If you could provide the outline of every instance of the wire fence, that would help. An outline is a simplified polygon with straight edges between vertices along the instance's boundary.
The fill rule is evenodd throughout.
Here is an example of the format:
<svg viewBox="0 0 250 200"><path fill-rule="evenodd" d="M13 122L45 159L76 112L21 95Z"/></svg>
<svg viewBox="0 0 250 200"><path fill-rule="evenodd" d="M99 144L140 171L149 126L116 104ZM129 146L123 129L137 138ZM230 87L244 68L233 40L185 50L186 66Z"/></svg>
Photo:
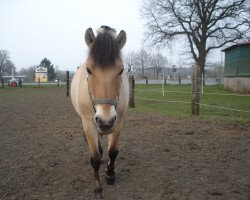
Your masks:
<svg viewBox="0 0 250 200"><path fill-rule="evenodd" d="M219 106L209 104L199 103L195 103L200 105L202 106L211 107L221 109L240 112L250 113L250 110L246 110L231 108ZM146 98L138 97L134 97L135 99L139 99L149 101L165 102L170 103L176 103L187 104L191 104L191 102L180 101L176 100L166 100L156 99Z"/></svg>
<svg viewBox="0 0 250 200"><path fill-rule="evenodd" d="M163 84L161 83L173 85L184 84L191 84L192 81L191 78L180 78L166 79L164 76L163 79L152 79L144 78L146 79L136 78L135 80L135 84L154 84ZM212 85L223 84L223 79L215 78L204 78L204 83L205 81L206 85ZM203 80L202 78L198 78L194 80Z"/></svg>
<svg viewBox="0 0 250 200"><path fill-rule="evenodd" d="M181 100L177 99L167 99L163 97L165 97L165 93L190 95L190 98L192 93L190 86L190 91L183 91L176 89L179 87L174 87L174 90L166 90L163 80L160 84L161 89L155 89L156 87L155 85L154 88L144 89L146 87L142 87L136 88L138 87L140 83L139 84L135 84L135 88L132 88L134 94L132 98L136 100L148 101L152 101L162 103L162 104L167 103L174 103L187 105L191 105L192 102L190 101ZM210 98L208 99L213 99L215 102L207 103L194 103L199 105L202 107L212 108L218 110L222 110L236 112L240 114L241 113L247 114L246 117L250 119L250 106L245 108L243 108L244 106L240 108L235 107L228 104L228 106L219 105L218 102L216 102L216 98L220 96L224 96L227 101L231 101L226 97L236 97L234 98L240 97L247 98L247 101L250 102L250 94L243 94L229 93L231 92L225 90L225 93L215 92L204 92L204 87L203 85L202 91L198 92L202 96L200 97L211 96L215 96L215 98ZM152 93L157 93L157 98L152 97ZM160 93L162 97L162 98L159 97ZM147 95L147 93L150 93L151 95ZM145 96L143 95L145 92ZM140 93L140 95L137 94ZM239 99L236 100L239 101Z"/></svg>
<svg viewBox="0 0 250 200"><path fill-rule="evenodd" d="M148 92L152 92L167 93L177 93L190 94L190 92L187 92L175 90L176 91L170 90L163 90L165 91L159 90L146 90L138 89L134 89L134 91ZM224 93L213 93L197 92L204 95L212 95L227 96L233 96L250 97L250 94L240 94L228 93L230 94Z"/></svg>

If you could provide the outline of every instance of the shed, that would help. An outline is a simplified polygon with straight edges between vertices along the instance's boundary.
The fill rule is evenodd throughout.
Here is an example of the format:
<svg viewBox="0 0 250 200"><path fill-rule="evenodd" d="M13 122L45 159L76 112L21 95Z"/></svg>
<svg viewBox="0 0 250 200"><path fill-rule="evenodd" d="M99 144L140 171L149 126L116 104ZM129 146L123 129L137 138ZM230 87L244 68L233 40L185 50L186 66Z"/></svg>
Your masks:
<svg viewBox="0 0 250 200"><path fill-rule="evenodd" d="M48 71L47 68L40 66L36 68L35 73L35 82L46 82L48 81L47 72Z"/></svg>
<svg viewBox="0 0 250 200"><path fill-rule="evenodd" d="M225 60L224 79L224 87L233 91L243 93L250 93L250 41L246 41L246 42L239 43L231 46L221 51L225 52Z"/></svg>

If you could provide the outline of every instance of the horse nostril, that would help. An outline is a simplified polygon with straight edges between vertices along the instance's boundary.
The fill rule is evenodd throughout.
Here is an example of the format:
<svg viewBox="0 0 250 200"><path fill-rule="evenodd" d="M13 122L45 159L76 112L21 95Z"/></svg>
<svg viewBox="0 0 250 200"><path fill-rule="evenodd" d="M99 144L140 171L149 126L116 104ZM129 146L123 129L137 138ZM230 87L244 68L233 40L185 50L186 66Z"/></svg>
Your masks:
<svg viewBox="0 0 250 200"><path fill-rule="evenodd" d="M114 118L110 120L110 125L113 126L115 124L117 117L115 116Z"/></svg>
<svg viewBox="0 0 250 200"><path fill-rule="evenodd" d="M99 117L97 115L95 118L95 121L98 125L99 121Z"/></svg>
<svg viewBox="0 0 250 200"><path fill-rule="evenodd" d="M96 116L95 119L96 124L101 128L108 126L107 125L107 123L100 117Z"/></svg>
<svg viewBox="0 0 250 200"><path fill-rule="evenodd" d="M113 132L111 131L115 128L114 127L115 122L116 124L117 116L113 116L112 118L107 119L103 119L102 116L95 116L94 119L95 122L101 132L107 132L105 133L110 132L108 133Z"/></svg>

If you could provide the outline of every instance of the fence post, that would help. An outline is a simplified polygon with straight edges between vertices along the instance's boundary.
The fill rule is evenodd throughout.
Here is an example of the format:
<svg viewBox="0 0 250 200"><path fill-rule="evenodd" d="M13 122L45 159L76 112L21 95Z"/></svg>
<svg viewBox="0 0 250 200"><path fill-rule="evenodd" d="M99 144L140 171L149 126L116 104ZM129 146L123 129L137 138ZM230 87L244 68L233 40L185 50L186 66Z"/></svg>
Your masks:
<svg viewBox="0 0 250 200"><path fill-rule="evenodd" d="M134 108L135 106L134 97L134 93L135 85L134 76L129 76L129 107Z"/></svg>
<svg viewBox="0 0 250 200"><path fill-rule="evenodd" d="M164 85L165 77L163 77L162 84L162 96L164 97L165 96Z"/></svg>
<svg viewBox="0 0 250 200"><path fill-rule="evenodd" d="M20 78L18 82L19 87L22 87L22 78Z"/></svg>
<svg viewBox="0 0 250 200"><path fill-rule="evenodd" d="M200 113L200 95L201 79L200 74L201 76L200 66L197 65L197 63L195 63L192 68L192 91L191 104L191 108L192 114L198 116Z"/></svg>
<svg viewBox="0 0 250 200"><path fill-rule="evenodd" d="M202 72L202 80L201 84L202 90L202 95L204 91L204 76Z"/></svg>
<svg viewBox="0 0 250 200"><path fill-rule="evenodd" d="M66 95L68 98L69 94L69 88L70 90L69 85L69 71L66 71Z"/></svg>
<svg viewBox="0 0 250 200"><path fill-rule="evenodd" d="M4 79L2 77L1 80L2 88L4 88Z"/></svg>

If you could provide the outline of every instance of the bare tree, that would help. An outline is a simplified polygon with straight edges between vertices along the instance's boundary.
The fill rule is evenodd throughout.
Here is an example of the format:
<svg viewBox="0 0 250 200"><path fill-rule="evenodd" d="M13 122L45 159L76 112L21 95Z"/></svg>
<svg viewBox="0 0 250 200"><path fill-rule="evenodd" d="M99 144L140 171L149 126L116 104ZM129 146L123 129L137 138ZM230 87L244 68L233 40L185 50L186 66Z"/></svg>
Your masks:
<svg viewBox="0 0 250 200"><path fill-rule="evenodd" d="M146 50L142 48L136 55L136 67L140 68L142 71L142 77L145 77L145 68L149 67L150 63L150 55Z"/></svg>
<svg viewBox="0 0 250 200"><path fill-rule="evenodd" d="M14 68L14 64L11 61L9 56L9 52L5 50L0 50L0 80L2 84L2 88L3 87L3 83L2 79L3 80L2 76L5 74L10 74L13 68Z"/></svg>
<svg viewBox="0 0 250 200"><path fill-rule="evenodd" d="M249 22L249 16L247 10L249 10L249 3L245 0L164 0L142 0L141 13L146 20L146 24L147 30L145 34L147 40L151 45L158 44L162 44L164 45L176 39L185 39L189 45L189 50L197 66L197 72L195 73L197 77L197 89L196 93L200 93L201 83L201 74L204 70L206 61L206 57L210 51L220 48L229 43L237 42L241 39L249 38L250 31ZM195 105L199 105L200 97L198 97ZM196 111L191 111L199 115L199 106Z"/></svg>
<svg viewBox="0 0 250 200"><path fill-rule="evenodd" d="M168 62L167 58L163 56L160 52L157 53L152 55L151 58L151 64L154 68L154 76L157 80L159 77L159 75L166 66L167 68Z"/></svg>
<svg viewBox="0 0 250 200"><path fill-rule="evenodd" d="M247 9L248 17L250 20L250 2L248 2ZM248 27L250 28L250 23L248 23Z"/></svg>
<svg viewBox="0 0 250 200"><path fill-rule="evenodd" d="M36 69L38 65L35 65L31 66L27 68L23 68L17 73L21 75L26 75L25 80L28 81L34 81L35 79L35 69Z"/></svg>
<svg viewBox="0 0 250 200"><path fill-rule="evenodd" d="M127 72L130 73L133 71L133 68L136 62L136 53L133 51L129 51L131 52L126 53L123 60L124 60L125 63L127 68Z"/></svg>
<svg viewBox="0 0 250 200"><path fill-rule="evenodd" d="M206 55L212 50L222 47L228 43L232 43L241 39L249 38L250 31L248 26L250 22L248 16L247 10L249 7L245 0L178 0L180 1L172 0L144 0L144 4L141 8L142 14L147 20L146 26L148 31L145 34L151 43L152 44L167 43L171 40L178 38L178 36L183 36L189 42L190 50L192 56L199 66L204 67L206 59Z"/></svg>
<svg viewBox="0 0 250 200"><path fill-rule="evenodd" d="M217 62L207 62L206 65L206 70L209 72L206 72L207 77L219 79L223 78L222 77L222 76L224 69L221 63Z"/></svg>

